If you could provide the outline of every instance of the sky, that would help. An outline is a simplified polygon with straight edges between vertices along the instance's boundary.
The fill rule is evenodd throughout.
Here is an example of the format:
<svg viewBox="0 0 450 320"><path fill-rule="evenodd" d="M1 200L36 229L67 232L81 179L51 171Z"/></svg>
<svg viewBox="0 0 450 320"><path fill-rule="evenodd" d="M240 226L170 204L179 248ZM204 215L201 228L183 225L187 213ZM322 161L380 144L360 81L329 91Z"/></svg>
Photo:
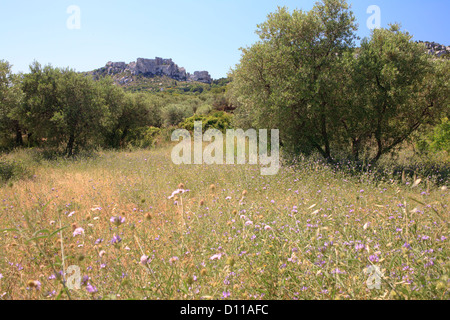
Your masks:
<svg viewBox="0 0 450 320"><path fill-rule="evenodd" d="M259 39L255 33L257 25L265 21L269 13L276 11L278 6L307 11L313 7L315 0L175 0L130 0L124 1L106 0L0 0L0 60L5 60L13 65L13 72L28 72L30 64L35 60L43 65L50 64L56 67L69 67L78 71L89 71L102 67L109 61L123 61L128 63L139 58L171 58L180 67L185 67L188 72L207 70L215 80L224 76L239 63L241 55L239 48L250 46ZM371 35L367 22L376 12L367 12L370 5L378 6L381 27L387 27L389 23L400 22L403 29L414 35L414 40L433 41L450 46L450 0L349 0L360 28L357 33L361 38ZM67 10L76 5L79 11Z"/></svg>

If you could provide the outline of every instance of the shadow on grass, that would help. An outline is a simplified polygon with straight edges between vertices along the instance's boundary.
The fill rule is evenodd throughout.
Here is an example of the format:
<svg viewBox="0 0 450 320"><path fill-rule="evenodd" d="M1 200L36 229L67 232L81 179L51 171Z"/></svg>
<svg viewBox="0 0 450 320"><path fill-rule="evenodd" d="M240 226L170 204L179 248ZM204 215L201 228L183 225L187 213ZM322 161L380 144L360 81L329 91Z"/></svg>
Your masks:
<svg viewBox="0 0 450 320"><path fill-rule="evenodd" d="M348 160L349 159L342 158L332 163L326 161L318 155L312 155L307 157L303 156L299 156L295 158L291 157L285 161L285 165L313 169L323 169L353 177L366 182L371 181L375 183L385 181L395 181L401 183L413 183L417 179L425 180L438 187L448 185L450 181L450 161L440 159L428 159L412 158L399 160L386 157L374 165L369 162Z"/></svg>
<svg viewBox="0 0 450 320"><path fill-rule="evenodd" d="M5 160L0 160L0 184L4 184L10 181L25 179L30 179L33 175L32 171L28 168L21 162L17 161Z"/></svg>

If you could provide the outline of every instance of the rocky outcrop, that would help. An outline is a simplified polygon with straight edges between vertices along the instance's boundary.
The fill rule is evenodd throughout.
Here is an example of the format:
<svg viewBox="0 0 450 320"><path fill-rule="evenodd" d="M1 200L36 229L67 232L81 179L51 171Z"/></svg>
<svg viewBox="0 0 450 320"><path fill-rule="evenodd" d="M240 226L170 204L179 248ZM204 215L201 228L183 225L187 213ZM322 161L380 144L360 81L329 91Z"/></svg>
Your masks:
<svg viewBox="0 0 450 320"><path fill-rule="evenodd" d="M170 59L163 59L158 57L155 59L150 59L138 58L133 72L135 75L142 74L145 76L153 76L158 75L162 76L164 75L179 81L185 81L187 77L186 71L184 68L180 68Z"/></svg>
<svg viewBox="0 0 450 320"><path fill-rule="evenodd" d="M105 67L106 69L107 74L112 75L114 75L123 72L127 66L125 63L126 62L108 62Z"/></svg>
<svg viewBox="0 0 450 320"><path fill-rule="evenodd" d="M440 57L450 54L450 46L447 46L439 44L438 43L425 41L426 42L420 41L417 42L423 44L424 44L426 49L427 53L431 55L434 55L440 58Z"/></svg>
<svg viewBox="0 0 450 320"><path fill-rule="evenodd" d="M211 83L213 79L211 78L210 74L206 71L195 71L194 74L188 74L188 80L192 81L196 81L206 83Z"/></svg>
<svg viewBox="0 0 450 320"><path fill-rule="evenodd" d="M94 76L97 75L115 75L123 73L124 77L120 78L119 84L125 84L133 80L128 76L135 75L142 75L145 77L166 76L179 81L197 81L210 84L213 80L207 71L195 71L193 75L186 72L185 68L180 67L171 60L173 59L165 59L157 57L154 59L150 59L138 58L136 62L132 62L128 64L124 62L109 62L103 67L92 72Z"/></svg>

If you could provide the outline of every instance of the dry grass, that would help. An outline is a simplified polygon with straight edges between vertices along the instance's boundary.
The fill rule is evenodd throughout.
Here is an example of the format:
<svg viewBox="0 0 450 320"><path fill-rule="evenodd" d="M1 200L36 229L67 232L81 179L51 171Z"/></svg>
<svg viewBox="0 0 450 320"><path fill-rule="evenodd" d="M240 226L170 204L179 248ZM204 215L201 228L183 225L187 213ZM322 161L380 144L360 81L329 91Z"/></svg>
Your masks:
<svg viewBox="0 0 450 320"><path fill-rule="evenodd" d="M96 158L73 161L33 162L27 152L18 152L9 156L24 160L34 171L34 178L15 181L0 188L0 230L7 229L0 233L0 299L296 299L448 299L450 267L449 254L449 191L427 186L425 181L414 187L394 181L376 182L368 177L350 177L319 164L308 163L296 168L283 167L276 176L261 176L258 166L210 166L196 165L176 166L171 163L169 148L151 151L121 152L103 152ZM81 290L65 290L63 279L71 276L62 272L71 265L79 266L83 280ZM366 283L368 276L363 271L372 265L379 265L384 274L380 290L370 290ZM168 199L181 182L189 191ZM116 225L109 220L115 216L125 217L124 224ZM143 255L150 257L148 264L139 263ZM73 236L75 228L82 228L84 233ZM118 235L121 242L111 243Z"/></svg>

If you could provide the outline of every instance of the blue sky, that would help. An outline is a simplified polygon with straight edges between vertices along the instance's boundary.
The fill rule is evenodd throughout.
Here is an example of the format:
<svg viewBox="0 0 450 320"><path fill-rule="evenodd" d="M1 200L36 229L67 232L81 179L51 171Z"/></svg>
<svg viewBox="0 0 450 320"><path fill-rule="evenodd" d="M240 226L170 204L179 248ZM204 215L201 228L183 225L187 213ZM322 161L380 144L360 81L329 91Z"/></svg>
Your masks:
<svg viewBox="0 0 450 320"><path fill-rule="evenodd" d="M268 13L275 11L278 6L310 10L316 1L304 0L269 1L265 0L186 0L148 1L129 0L125 1L103 0L17 0L13 1L1 0L0 5L0 60L7 60L12 64L14 72L28 72L28 65L35 60L43 64L51 64L58 67L70 67L78 71L89 71L103 66L109 61L135 61L137 57L148 58L160 57L173 59L175 63L191 72L198 70L208 70L215 79L226 76L227 72L239 62L240 54L239 48L251 45L258 40L255 30L257 24L265 21ZM450 10L450 0L355 0L349 1L359 24L359 37L369 36L370 31L365 24L370 15L366 9L371 5L378 5L381 11L381 26L384 27L393 22L400 22L403 28L413 34L415 40L428 40L450 45L450 23L448 17ZM71 5L76 5L81 9L80 29L68 29L66 23L70 16L66 9Z"/></svg>

